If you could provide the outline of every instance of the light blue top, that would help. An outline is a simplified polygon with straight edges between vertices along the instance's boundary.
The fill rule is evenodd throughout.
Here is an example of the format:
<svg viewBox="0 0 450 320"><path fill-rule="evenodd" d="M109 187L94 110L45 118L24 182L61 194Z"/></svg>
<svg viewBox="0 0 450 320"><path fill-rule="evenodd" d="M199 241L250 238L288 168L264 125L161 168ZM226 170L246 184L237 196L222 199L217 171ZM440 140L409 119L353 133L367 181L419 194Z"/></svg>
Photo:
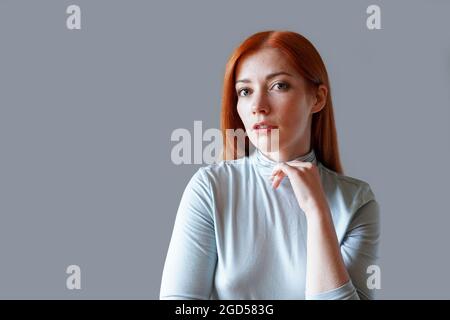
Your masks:
<svg viewBox="0 0 450 320"><path fill-rule="evenodd" d="M183 194L178 210L163 272L160 294L160 299L369 299L374 298L374 292L367 287L368 274L367 267L376 263L379 240L379 207L369 184L361 180L338 174L325 167L317 160L313 150L297 160L312 162L318 166L322 184L327 197L343 258L351 279L341 287L315 295L305 294L307 225L305 216L298 204L288 177L284 178L279 188L274 191L268 178L276 163L256 149L249 157L226 161L200 168L192 177Z"/></svg>

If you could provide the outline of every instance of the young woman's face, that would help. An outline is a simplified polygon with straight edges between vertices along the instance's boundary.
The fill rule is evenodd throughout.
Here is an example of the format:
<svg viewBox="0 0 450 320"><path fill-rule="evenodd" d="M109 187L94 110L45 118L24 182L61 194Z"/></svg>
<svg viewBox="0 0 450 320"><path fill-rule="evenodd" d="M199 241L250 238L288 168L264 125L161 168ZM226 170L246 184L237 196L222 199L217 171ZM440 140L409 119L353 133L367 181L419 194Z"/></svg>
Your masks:
<svg viewBox="0 0 450 320"><path fill-rule="evenodd" d="M307 90L305 80L290 64L278 49L266 48L243 58L237 66L236 71L235 87L238 98L237 107L238 113L245 127L249 139L253 145L274 160L287 161L310 152L310 139L312 114L319 111L324 105L326 101L326 88L321 85L318 94L311 95ZM279 153L275 150L269 148L270 139L276 134L269 129L279 129ZM262 122L269 128L257 125Z"/></svg>

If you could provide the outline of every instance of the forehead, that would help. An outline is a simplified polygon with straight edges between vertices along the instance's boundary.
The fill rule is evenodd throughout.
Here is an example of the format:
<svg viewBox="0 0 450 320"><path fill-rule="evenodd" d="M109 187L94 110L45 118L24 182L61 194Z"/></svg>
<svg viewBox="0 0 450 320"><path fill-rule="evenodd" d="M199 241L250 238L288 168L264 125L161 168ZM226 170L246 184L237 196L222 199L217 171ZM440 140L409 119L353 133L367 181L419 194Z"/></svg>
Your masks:
<svg viewBox="0 0 450 320"><path fill-rule="evenodd" d="M253 53L243 56L236 67L236 79L257 77L281 71L287 72L297 76L300 76L283 53L279 49L273 48L265 48Z"/></svg>

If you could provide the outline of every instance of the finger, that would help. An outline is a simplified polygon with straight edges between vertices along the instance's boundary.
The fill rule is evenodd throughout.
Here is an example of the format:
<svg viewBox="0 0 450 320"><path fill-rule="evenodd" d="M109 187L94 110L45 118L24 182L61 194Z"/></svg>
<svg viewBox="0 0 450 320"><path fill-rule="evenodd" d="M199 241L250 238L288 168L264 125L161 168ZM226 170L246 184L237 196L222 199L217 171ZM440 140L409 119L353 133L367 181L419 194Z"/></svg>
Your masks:
<svg viewBox="0 0 450 320"><path fill-rule="evenodd" d="M286 175L283 171L279 169L275 169L270 177L271 183L272 181L272 186L276 188L281 182Z"/></svg>
<svg viewBox="0 0 450 320"><path fill-rule="evenodd" d="M272 187L275 189L277 189L281 183L284 177L284 174L283 176L279 177L281 176L276 176L274 179L273 184L272 182Z"/></svg>
<svg viewBox="0 0 450 320"><path fill-rule="evenodd" d="M279 163L273 168L272 175L276 175L282 173L286 174L287 176L287 170L289 170L285 163Z"/></svg>
<svg viewBox="0 0 450 320"><path fill-rule="evenodd" d="M277 176L283 176L286 174L280 169L275 169L272 173L270 177L273 178Z"/></svg>
<svg viewBox="0 0 450 320"><path fill-rule="evenodd" d="M296 169L292 166L289 165L285 163L278 163L274 169L274 172L279 172L276 174L280 174L281 171L283 174L288 176L295 172Z"/></svg>
<svg viewBox="0 0 450 320"><path fill-rule="evenodd" d="M269 177L270 180L273 181L277 178L279 177L283 177L284 175L285 174L281 174L277 175L274 175Z"/></svg>
<svg viewBox="0 0 450 320"><path fill-rule="evenodd" d="M305 162L297 160L294 160L285 164L292 167L301 168L309 168L314 165L310 162Z"/></svg>
<svg viewBox="0 0 450 320"><path fill-rule="evenodd" d="M279 185L284 177L284 174L280 171L279 173L278 170L275 174L270 177L270 178L272 185L272 186L275 190Z"/></svg>
<svg viewBox="0 0 450 320"><path fill-rule="evenodd" d="M290 170L293 170L293 168L289 168L283 164L278 164L274 169L271 176L272 184L273 188L276 189L281 183L285 176L286 177L287 176L287 172Z"/></svg>

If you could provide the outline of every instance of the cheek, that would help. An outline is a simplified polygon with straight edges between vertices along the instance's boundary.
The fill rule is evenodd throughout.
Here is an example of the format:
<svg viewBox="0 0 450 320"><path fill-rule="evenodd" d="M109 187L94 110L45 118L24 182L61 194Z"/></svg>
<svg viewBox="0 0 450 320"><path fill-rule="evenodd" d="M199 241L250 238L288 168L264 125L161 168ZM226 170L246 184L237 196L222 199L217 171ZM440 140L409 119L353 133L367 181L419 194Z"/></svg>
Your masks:
<svg viewBox="0 0 450 320"><path fill-rule="evenodd" d="M244 126L248 127L247 126L248 115L246 111L245 106L242 105L242 103L238 103L237 107L237 111L240 118L244 125Z"/></svg>
<svg viewBox="0 0 450 320"><path fill-rule="evenodd" d="M296 97L286 104L286 109L288 116L286 117L285 118L293 122L306 122L308 117L308 105L304 98L305 97Z"/></svg>
<svg viewBox="0 0 450 320"><path fill-rule="evenodd" d="M287 123L296 121L299 117L301 107L302 106L297 103L291 101L287 101L287 102L279 106L278 111L277 109L279 118L283 120L283 122L287 122Z"/></svg>
<svg viewBox="0 0 450 320"><path fill-rule="evenodd" d="M279 117L286 131L290 132L297 131L303 131L308 121L308 114L304 111L304 106L300 105L295 105L284 110L287 112L283 112Z"/></svg>

